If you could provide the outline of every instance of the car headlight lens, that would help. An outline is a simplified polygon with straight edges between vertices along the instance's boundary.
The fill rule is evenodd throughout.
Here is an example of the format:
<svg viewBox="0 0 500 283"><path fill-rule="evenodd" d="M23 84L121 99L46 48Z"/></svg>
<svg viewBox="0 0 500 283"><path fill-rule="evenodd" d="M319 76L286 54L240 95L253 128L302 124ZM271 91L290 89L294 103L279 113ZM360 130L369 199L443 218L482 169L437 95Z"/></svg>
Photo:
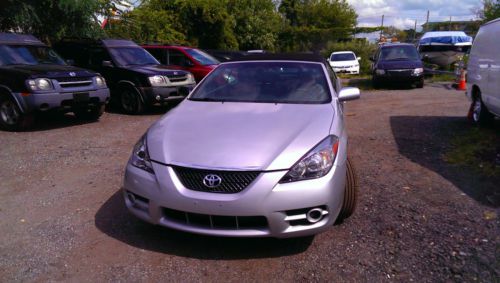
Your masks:
<svg viewBox="0 0 500 283"><path fill-rule="evenodd" d="M152 86L166 86L167 84L167 79L163 76L159 75L155 75L148 78L151 85Z"/></svg>
<svg viewBox="0 0 500 283"><path fill-rule="evenodd" d="M53 86L50 80L45 78L38 78L40 79L28 80L28 86L32 91L45 90L49 90L53 89Z"/></svg>
<svg viewBox="0 0 500 283"><path fill-rule="evenodd" d="M384 75L385 74L385 70L381 69L377 69L376 72L377 75Z"/></svg>
<svg viewBox="0 0 500 283"><path fill-rule="evenodd" d="M152 174L154 174L154 173L151 161L147 147L146 134L144 134L135 145L133 151L131 159L131 164L136 167L146 171Z"/></svg>
<svg viewBox="0 0 500 283"><path fill-rule="evenodd" d="M194 76L190 73L188 73L187 76L187 81L190 83L195 83L195 81Z"/></svg>
<svg viewBox="0 0 500 283"><path fill-rule="evenodd" d="M424 71L424 69L422 68L416 68L413 70L413 74L415 75L419 75L423 73Z"/></svg>
<svg viewBox="0 0 500 283"><path fill-rule="evenodd" d="M102 77L98 76L96 77L95 78L95 79L97 86L101 87L105 87L106 85L105 79Z"/></svg>
<svg viewBox="0 0 500 283"><path fill-rule="evenodd" d="M333 165L339 148L339 141L338 137L331 135L326 138L299 160L280 181L280 183L284 183L317 178L323 177L329 172Z"/></svg>

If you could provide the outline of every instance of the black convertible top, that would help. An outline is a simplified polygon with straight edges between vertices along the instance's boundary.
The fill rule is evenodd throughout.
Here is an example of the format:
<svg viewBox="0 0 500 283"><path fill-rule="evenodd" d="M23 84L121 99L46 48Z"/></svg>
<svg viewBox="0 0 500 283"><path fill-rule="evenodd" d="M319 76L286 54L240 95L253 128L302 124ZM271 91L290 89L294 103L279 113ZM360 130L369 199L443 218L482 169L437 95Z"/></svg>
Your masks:
<svg viewBox="0 0 500 283"><path fill-rule="evenodd" d="M294 61L315 62L322 63L326 64L327 63L325 59L319 55L310 53L264 53L260 54L252 54L240 57L234 60L233 62L244 61L266 61L279 60Z"/></svg>

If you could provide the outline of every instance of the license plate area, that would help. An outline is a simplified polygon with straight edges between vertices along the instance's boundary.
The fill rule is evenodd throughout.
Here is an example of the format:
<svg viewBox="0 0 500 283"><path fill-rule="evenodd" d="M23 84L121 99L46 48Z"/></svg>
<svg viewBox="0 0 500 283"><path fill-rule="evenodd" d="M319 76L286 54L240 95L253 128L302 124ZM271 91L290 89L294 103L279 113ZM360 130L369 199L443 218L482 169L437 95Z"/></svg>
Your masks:
<svg viewBox="0 0 500 283"><path fill-rule="evenodd" d="M87 92L81 92L77 93L74 93L73 95L73 99L74 103L78 103L87 102L89 101L89 93Z"/></svg>

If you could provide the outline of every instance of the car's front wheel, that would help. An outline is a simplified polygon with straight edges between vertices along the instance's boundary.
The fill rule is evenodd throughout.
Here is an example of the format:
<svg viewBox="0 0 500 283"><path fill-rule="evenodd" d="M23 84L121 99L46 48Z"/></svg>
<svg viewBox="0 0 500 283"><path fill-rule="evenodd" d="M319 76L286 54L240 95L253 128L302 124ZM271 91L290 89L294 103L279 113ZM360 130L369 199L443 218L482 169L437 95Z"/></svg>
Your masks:
<svg viewBox="0 0 500 283"><path fill-rule="evenodd" d="M341 221L351 216L355 209L357 201L357 196L359 187L357 174L351 160L348 158L346 163L347 165L347 169L345 189L343 202L341 210L339 216L338 221L342 222Z"/></svg>
<svg viewBox="0 0 500 283"><path fill-rule="evenodd" d="M144 110L144 104L141 99L140 95L135 88L131 87L123 87L120 92L120 105L122 110L127 114L139 114L143 112Z"/></svg>
<svg viewBox="0 0 500 283"><path fill-rule="evenodd" d="M0 95L0 127L5 130L10 131L16 131L28 129L32 126L34 120L33 118L33 114L23 113L19 108L15 101L11 98L4 95Z"/></svg>

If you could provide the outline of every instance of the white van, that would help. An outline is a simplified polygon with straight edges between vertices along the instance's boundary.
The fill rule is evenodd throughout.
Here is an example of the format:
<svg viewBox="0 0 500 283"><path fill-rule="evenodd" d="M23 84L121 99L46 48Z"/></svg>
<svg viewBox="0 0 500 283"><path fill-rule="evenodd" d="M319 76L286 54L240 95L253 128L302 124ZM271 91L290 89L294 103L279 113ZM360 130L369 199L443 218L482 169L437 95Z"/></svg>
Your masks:
<svg viewBox="0 0 500 283"><path fill-rule="evenodd" d="M471 112L471 117L474 122L479 124L483 124L493 120L494 116L500 116L500 52L498 51L500 47L500 18L482 25L479 30L474 41L470 54L467 69L467 97L472 101Z"/></svg>

